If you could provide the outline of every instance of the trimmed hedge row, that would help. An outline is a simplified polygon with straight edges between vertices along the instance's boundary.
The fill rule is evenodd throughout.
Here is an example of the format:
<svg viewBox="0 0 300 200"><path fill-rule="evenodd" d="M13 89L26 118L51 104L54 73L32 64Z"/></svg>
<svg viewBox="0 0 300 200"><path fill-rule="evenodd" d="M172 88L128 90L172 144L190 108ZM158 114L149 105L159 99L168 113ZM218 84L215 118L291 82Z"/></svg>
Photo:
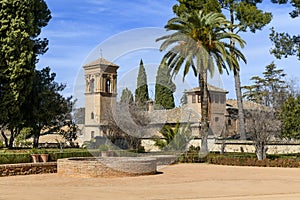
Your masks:
<svg viewBox="0 0 300 200"><path fill-rule="evenodd" d="M24 163L28 163L32 162L32 157L31 159L30 153L0 153L0 164L9 164ZM49 161L57 161L57 159L72 157L89 157L98 155L101 153L98 151L94 151L88 152L90 151L81 150L83 151L79 151L69 152L70 151L64 152L49 152Z"/></svg>
<svg viewBox="0 0 300 200"><path fill-rule="evenodd" d="M292 158L281 158L271 159L257 160L256 158L246 157L235 157L215 156L208 156L207 158L207 162L211 164L225 165L238 166L250 166L269 167L282 167L299 168L300 166L300 161L298 157L298 159Z"/></svg>
<svg viewBox="0 0 300 200"><path fill-rule="evenodd" d="M245 166L252 166L275 167L293 167L297 168L300 167L300 154L273 155L267 155L267 159L261 161L257 160L256 155L249 153L227 153L223 154L215 153L209 153L208 155L200 157L198 153L200 149L196 148L191 148L188 152L181 154L178 158L178 162L183 163L206 163L222 165ZM49 161L57 161L57 159L73 157L90 157L94 156L96 157L101 155L101 151L97 150L89 150L79 149L73 150L69 149L63 152L53 151L48 151L49 157ZM24 163L28 163L32 162L31 157L29 152L13 153L6 152L4 153L0 153L0 164L9 164ZM115 156L129 156L134 157L139 155L135 152L123 151L114 151Z"/></svg>
<svg viewBox="0 0 300 200"><path fill-rule="evenodd" d="M30 154L26 153L21 153L9 154L4 153L0 154L0 164L10 164L23 163L27 163L31 162L31 159Z"/></svg>
<svg viewBox="0 0 300 200"><path fill-rule="evenodd" d="M179 157L178 161L182 163L205 163L221 165L242 166L248 166L271 167L281 167L300 168L300 158L299 154L295 155L267 155L267 159L261 160L257 160L256 155L248 153L247 154L243 153L227 153L223 154L215 153L211 153L203 157L199 157L198 152L193 150L183 154Z"/></svg>

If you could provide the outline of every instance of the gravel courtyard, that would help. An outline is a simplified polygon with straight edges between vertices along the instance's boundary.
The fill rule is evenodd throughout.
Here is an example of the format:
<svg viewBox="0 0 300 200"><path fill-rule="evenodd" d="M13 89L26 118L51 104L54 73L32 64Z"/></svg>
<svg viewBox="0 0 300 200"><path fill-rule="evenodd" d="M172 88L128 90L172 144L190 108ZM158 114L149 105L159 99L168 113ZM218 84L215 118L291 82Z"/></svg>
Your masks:
<svg viewBox="0 0 300 200"><path fill-rule="evenodd" d="M173 200L195 200L199 199L218 200L251 200L255 199L264 200L296 200L300 199L300 169L276 168L242 167L222 166L203 164L178 164L161 168L159 173L156 175L133 177L109 178L77 178L61 176L55 174L35 175L8 177L0 177L0 200L69 200L103 200L143 200L147 199L156 200L162 200L166 199Z"/></svg>

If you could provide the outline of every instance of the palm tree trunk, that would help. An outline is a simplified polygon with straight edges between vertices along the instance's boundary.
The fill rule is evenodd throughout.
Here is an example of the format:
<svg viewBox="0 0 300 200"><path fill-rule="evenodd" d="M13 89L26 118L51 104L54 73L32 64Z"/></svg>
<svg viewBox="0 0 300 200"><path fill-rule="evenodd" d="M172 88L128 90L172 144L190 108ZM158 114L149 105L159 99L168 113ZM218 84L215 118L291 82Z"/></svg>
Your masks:
<svg viewBox="0 0 300 200"><path fill-rule="evenodd" d="M240 139L242 140L246 140L245 125L245 121L243 105L242 100L241 86L240 79L240 75L238 70L234 70L235 87L237 100L238 110L239 127Z"/></svg>
<svg viewBox="0 0 300 200"><path fill-rule="evenodd" d="M208 138L208 98L207 76L207 69L203 69L201 73L199 76L199 82L201 97L201 140L201 146L199 154L201 156L208 154L208 146L207 142Z"/></svg>
<svg viewBox="0 0 300 200"><path fill-rule="evenodd" d="M235 87L237 101L238 109L239 128L240 138L241 140L245 140L246 139L245 126L244 110L243 108L242 97L241 88L240 73L239 75L240 70L238 69L233 69L234 73ZM230 5L230 15L231 23L234 24L234 17L233 12L232 5ZM231 39L230 44L233 48L235 45L235 43L233 39ZM230 29L230 33L231 32L234 30Z"/></svg>

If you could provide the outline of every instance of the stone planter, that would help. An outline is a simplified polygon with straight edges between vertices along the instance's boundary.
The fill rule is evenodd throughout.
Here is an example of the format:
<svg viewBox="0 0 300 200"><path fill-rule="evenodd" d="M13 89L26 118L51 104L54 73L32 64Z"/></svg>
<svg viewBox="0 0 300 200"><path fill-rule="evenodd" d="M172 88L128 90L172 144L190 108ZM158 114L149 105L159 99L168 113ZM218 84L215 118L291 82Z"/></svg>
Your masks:
<svg viewBox="0 0 300 200"><path fill-rule="evenodd" d="M49 154L40 154L40 156L43 162L47 162L48 160Z"/></svg>
<svg viewBox="0 0 300 200"><path fill-rule="evenodd" d="M31 156L34 164L35 163L39 162L39 154L31 154Z"/></svg>

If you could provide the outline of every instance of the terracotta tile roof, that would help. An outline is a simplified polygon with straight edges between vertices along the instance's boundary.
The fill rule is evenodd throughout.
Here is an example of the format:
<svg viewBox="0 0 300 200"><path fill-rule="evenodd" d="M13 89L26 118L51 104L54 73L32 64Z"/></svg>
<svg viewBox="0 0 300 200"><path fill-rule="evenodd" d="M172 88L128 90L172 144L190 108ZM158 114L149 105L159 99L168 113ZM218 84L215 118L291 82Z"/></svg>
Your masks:
<svg viewBox="0 0 300 200"><path fill-rule="evenodd" d="M228 91L221 88L219 88L215 86L208 84L208 90L211 91L219 92L228 93ZM187 93L200 91L200 88L198 87L196 87L192 89L187 91Z"/></svg>
<svg viewBox="0 0 300 200"><path fill-rule="evenodd" d="M170 123L178 123L176 122L184 123L190 121L188 122L194 123L199 122L201 119L201 115L197 112L191 110L185 107L178 107L180 108L176 108L168 110L155 110L149 113L149 116L151 120L151 124Z"/></svg>
<svg viewBox="0 0 300 200"><path fill-rule="evenodd" d="M98 58L98 59L93 61L93 62L87 64L84 66L89 66L100 65L113 66L117 67L119 66L103 58Z"/></svg>
<svg viewBox="0 0 300 200"><path fill-rule="evenodd" d="M243 108L246 110L251 110L266 109L267 107L263 105L259 104L255 102L249 101L243 101ZM231 108L238 109L237 102L238 101L233 99L230 99L226 100L226 102L227 106Z"/></svg>

